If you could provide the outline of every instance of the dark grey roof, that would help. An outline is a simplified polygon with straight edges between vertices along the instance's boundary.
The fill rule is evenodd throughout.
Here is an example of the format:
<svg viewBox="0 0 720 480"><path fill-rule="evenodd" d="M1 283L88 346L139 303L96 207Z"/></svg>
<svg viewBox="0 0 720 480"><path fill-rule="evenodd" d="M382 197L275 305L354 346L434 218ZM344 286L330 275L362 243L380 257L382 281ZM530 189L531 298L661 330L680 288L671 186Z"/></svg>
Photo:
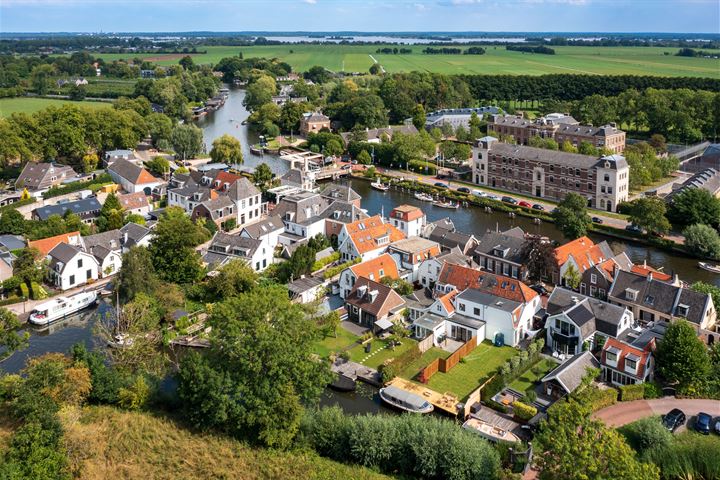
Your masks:
<svg viewBox="0 0 720 480"><path fill-rule="evenodd" d="M0 235L0 245L4 246L9 250L16 250L24 248L26 245L26 241L23 236L17 235L13 235L8 234L4 235Z"/></svg>
<svg viewBox="0 0 720 480"><path fill-rule="evenodd" d="M320 285L323 283L323 279L319 277L309 276L294 281L288 284L288 288L289 292L295 295L299 295Z"/></svg>
<svg viewBox="0 0 720 480"><path fill-rule="evenodd" d="M134 245L138 243L147 235L151 233L150 229L144 226L132 222L125 225L120 229L121 235L123 239L124 244L122 245L126 248L129 248ZM127 240L124 240L124 237L127 233Z"/></svg>
<svg viewBox="0 0 720 480"><path fill-rule="evenodd" d="M447 249L451 249L457 247L464 251L470 241L474 240L474 237L470 234L463 233L441 227L435 227L427 238L438 243L443 247Z"/></svg>
<svg viewBox="0 0 720 480"><path fill-rule="evenodd" d="M180 196L187 197L191 197L197 193L201 194L198 201L202 201L206 200L210 198L211 188L198 185L197 183L192 182L186 184L182 187L172 189L167 193L174 193Z"/></svg>
<svg viewBox="0 0 720 480"><path fill-rule="evenodd" d="M138 180L143 168L131 161L120 158L114 162L108 167L108 171L112 171L122 178L134 183Z"/></svg>
<svg viewBox="0 0 720 480"><path fill-rule="evenodd" d="M404 298L408 307L414 308L422 310L427 308L431 306L435 301L431 290L426 288L419 290L415 291L409 295L405 296Z"/></svg>
<svg viewBox="0 0 720 480"><path fill-rule="evenodd" d="M39 207L34 210L35 215L41 220L45 220L52 215L58 215L63 216L67 210L79 215L100 211L102 207L96 197L88 197L88 198L60 204Z"/></svg>
<svg viewBox="0 0 720 480"><path fill-rule="evenodd" d="M490 153L507 157L533 161L537 161L543 163L589 169L597 165L599 161L599 157L579 154L526 146L510 144L499 142L493 142L490 147Z"/></svg>
<svg viewBox="0 0 720 480"><path fill-rule="evenodd" d="M320 217L342 223L351 223L355 221L365 219L369 217L368 214L351 204L344 201L335 201L319 215Z"/></svg>
<svg viewBox="0 0 720 480"><path fill-rule="evenodd" d="M328 206L328 201L318 194L309 192L303 192L283 197L274 210L274 213L280 216L285 221L290 221L297 224L302 224L313 223L319 219L319 215L323 213Z"/></svg>
<svg viewBox="0 0 720 480"><path fill-rule="evenodd" d="M456 313L445 320L474 329L479 329L487 323L484 321L475 319L461 314Z"/></svg>
<svg viewBox="0 0 720 480"><path fill-rule="evenodd" d="M522 259L521 251L525 242L525 238L498 232L490 232L481 236L478 240L478 245L473 251L478 254L482 254L503 259L515 263L521 263Z"/></svg>
<svg viewBox="0 0 720 480"><path fill-rule="evenodd" d="M113 251L119 251L122 247L122 235L121 230L117 229L84 237L83 238L83 242L85 246L84 250L99 259L104 259L107 255Z"/></svg>
<svg viewBox="0 0 720 480"><path fill-rule="evenodd" d="M82 251L78 248L65 243L59 243L47 254L51 257L50 264L50 268L54 270L59 262L63 264L60 270L62 273L67 265L77 254Z"/></svg>
<svg viewBox="0 0 720 480"><path fill-rule="evenodd" d="M689 178L665 197L665 201L671 201L677 195L687 190L695 188L700 188L706 190L714 196L720 191L720 172L713 168L708 168L695 174Z"/></svg>
<svg viewBox="0 0 720 480"><path fill-rule="evenodd" d="M255 239L238 235L233 235L221 232L217 232L212 240L208 250L217 253L223 253L236 256L250 258L253 254L260 246L262 242Z"/></svg>
<svg viewBox="0 0 720 480"><path fill-rule="evenodd" d="M475 264L470 257L464 255L459 247L454 247L435 257L435 258L442 263L448 263L457 265L468 266L473 267Z"/></svg>
<svg viewBox="0 0 720 480"><path fill-rule="evenodd" d="M298 169L290 169L284 174L280 177L280 181L282 185L289 185L298 187L302 187L307 179L307 174L302 171Z"/></svg>
<svg viewBox="0 0 720 480"><path fill-rule="evenodd" d="M332 201L337 201L352 202L361 199L361 196L348 185L335 184L329 184L319 193L324 197Z"/></svg>
<svg viewBox="0 0 720 480"><path fill-rule="evenodd" d="M555 287L548 299L546 310L549 315L554 315L564 312L579 327L584 339L596 330L615 337L618 333L618 327L621 323L625 312L625 307L619 306L560 287Z"/></svg>
<svg viewBox="0 0 720 480"><path fill-rule="evenodd" d="M433 222L428 223L428 226L432 226L433 228L438 227L453 231L455 230L455 227L453 221L448 217L444 217L446 218L439 219Z"/></svg>
<svg viewBox="0 0 720 480"><path fill-rule="evenodd" d="M587 368L600 368L600 364L590 351L585 351L570 358L543 378L540 382L546 382L554 379L560 383L568 394L571 393L580 386L583 378L587 373Z"/></svg>
<svg viewBox="0 0 720 480"><path fill-rule="evenodd" d="M281 218L276 215L272 215L256 223L243 227L243 231L247 232L250 237L257 239L271 232L284 229L284 224Z"/></svg>
<svg viewBox="0 0 720 480"><path fill-rule="evenodd" d="M69 166L50 163L44 163L28 162L23 169L16 182L16 186L27 188L30 190L49 188L54 183L60 183L59 178L65 178L74 177L77 173ZM53 183L52 177L57 177Z"/></svg>
<svg viewBox="0 0 720 480"><path fill-rule="evenodd" d="M226 209L235 205L231 199L228 196L222 195L214 199L206 200L199 204L195 208L201 207L201 206L206 208L210 213L213 219L219 219L225 217Z"/></svg>
<svg viewBox="0 0 720 480"><path fill-rule="evenodd" d="M246 177L242 177L237 180L229 187L228 192L228 196L235 201L245 199L256 196L260 194L260 190L254 185Z"/></svg>
<svg viewBox="0 0 720 480"><path fill-rule="evenodd" d="M464 300L482 305L492 306L493 308L507 312L512 312L522 304L519 302L483 292L484 291L469 288L465 290L457 295L457 300Z"/></svg>

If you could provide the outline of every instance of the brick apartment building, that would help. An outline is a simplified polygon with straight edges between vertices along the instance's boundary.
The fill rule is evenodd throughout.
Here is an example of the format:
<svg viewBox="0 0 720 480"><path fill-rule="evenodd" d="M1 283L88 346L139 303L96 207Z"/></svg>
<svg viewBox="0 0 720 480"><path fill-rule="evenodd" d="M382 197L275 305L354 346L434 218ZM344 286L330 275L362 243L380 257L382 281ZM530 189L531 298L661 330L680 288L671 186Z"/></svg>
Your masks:
<svg viewBox="0 0 720 480"><path fill-rule="evenodd" d="M577 193L588 199L588 207L609 211L616 211L617 205L628 198L629 167L624 157L618 154L598 157L503 143L492 137L483 137L473 149L472 167L474 183L537 197L558 201L563 199L569 191Z"/></svg>
<svg viewBox="0 0 720 480"><path fill-rule="evenodd" d="M488 131L504 135L512 136L518 144L527 145L531 137L552 138L560 144L567 140L576 147L583 141L590 143L597 148L605 148L614 153L622 153L625 148L625 132L617 128L615 124L611 124L597 127L590 125L582 125L572 117L566 114L555 113L533 120L524 119L520 116L508 115L489 115Z"/></svg>

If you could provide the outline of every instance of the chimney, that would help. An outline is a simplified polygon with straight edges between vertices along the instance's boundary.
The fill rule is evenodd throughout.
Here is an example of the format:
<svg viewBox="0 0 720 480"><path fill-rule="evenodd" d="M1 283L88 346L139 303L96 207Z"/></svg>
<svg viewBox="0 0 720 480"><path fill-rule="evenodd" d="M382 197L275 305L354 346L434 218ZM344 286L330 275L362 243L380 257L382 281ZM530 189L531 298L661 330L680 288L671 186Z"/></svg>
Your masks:
<svg viewBox="0 0 720 480"><path fill-rule="evenodd" d="M681 285L680 284L680 281L679 276L676 272L673 276L673 284L677 286Z"/></svg>
<svg viewBox="0 0 720 480"><path fill-rule="evenodd" d="M648 282L652 282L653 278L653 273L651 272L649 272L647 276L647 280Z"/></svg>
<svg viewBox="0 0 720 480"><path fill-rule="evenodd" d="M123 245L127 244L128 238L128 233L126 230L123 234Z"/></svg>
<svg viewBox="0 0 720 480"><path fill-rule="evenodd" d="M377 298L379 294L380 293L376 290L373 290L368 293L368 295L370 303L374 303L374 302Z"/></svg>
<svg viewBox="0 0 720 480"><path fill-rule="evenodd" d="M573 304L577 304L579 302L579 298L576 296L572 296L571 298L573 302Z"/></svg>

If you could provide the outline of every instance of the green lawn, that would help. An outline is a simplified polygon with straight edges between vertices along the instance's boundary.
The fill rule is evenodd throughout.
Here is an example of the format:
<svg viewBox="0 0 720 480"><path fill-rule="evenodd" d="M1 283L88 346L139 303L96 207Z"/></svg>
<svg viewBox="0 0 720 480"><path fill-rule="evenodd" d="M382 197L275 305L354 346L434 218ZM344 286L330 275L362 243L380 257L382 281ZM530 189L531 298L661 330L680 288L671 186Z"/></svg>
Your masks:
<svg viewBox="0 0 720 480"><path fill-rule="evenodd" d="M360 338L340 326L337 330L337 337L330 336L318 341L313 344L313 353L315 353L321 357L325 358L329 356L331 352L339 353L342 349L351 345L357 341Z"/></svg>
<svg viewBox="0 0 720 480"><path fill-rule="evenodd" d="M433 347L422 354L420 358L410 364L400 375L401 377L412 380L416 380L416 377L423 368L437 358L447 358L451 353L436 347Z"/></svg>
<svg viewBox="0 0 720 480"><path fill-rule="evenodd" d="M508 387L518 392L522 393L533 388L536 381L538 381L555 368L559 366L559 363L546 359L541 359L538 363L512 382Z"/></svg>
<svg viewBox="0 0 720 480"><path fill-rule="evenodd" d="M366 353L365 354L364 345L358 345L350 350L350 360L361 363L371 368L376 369L388 359L397 357L406 351L411 348L417 348L417 341L408 338L404 338L401 345L397 346L393 349L388 348L385 340L373 339L370 354ZM371 354L373 355L366 360L364 359Z"/></svg>
<svg viewBox="0 0 720 480"><path fill-rule="evenodd" d="M715 59L680 57L674 55L679 48L673 47L591 47L566 46L554 47L556 55L531 54L506 50L503 46L486 46L486 55L428 55L420 53L424 46L411 46L413 53L404 55L380 54L374 52L383 45L289 45L239 47L231 46L219 46L197 47L208 53L192 55L196 63L217 63L221 58L236 55L241 52L245 58L256 57L277 58L288 63L297 71L304 71L315 65L320 65L334 71L357 71L366 72L373 63L370 54L390 73L401 71L425 71L450 74L492 74L537 75L558 73L613 74L708 77L720 78L720 60ZM150 54L99 54L106 60L152 57L160 65L178 64L177 56Z"/></svg>
<svg viewBox="0 0 720 480"><path fill-rule="evenodd" d="M28 97L15 97L13 98L4 98L0 99L0 118L8 117L13 113L33 113L52 105L57 106L65 104L71 104L94 109L101 108L108 108L112 106L111 103L86 101L84 102L56 99L52 99Z"/></svg>

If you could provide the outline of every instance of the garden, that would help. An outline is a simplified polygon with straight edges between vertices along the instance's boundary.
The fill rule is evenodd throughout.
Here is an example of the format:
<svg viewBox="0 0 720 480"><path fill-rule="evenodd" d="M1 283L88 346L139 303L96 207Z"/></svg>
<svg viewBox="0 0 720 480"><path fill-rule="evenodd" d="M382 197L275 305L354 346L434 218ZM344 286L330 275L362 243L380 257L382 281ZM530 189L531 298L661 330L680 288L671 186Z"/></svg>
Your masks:
<svg viewBox="0 0 720 480"><path fill-rule="evenodd" d="M539 362L522 374L508 385L509 388L519 393L526 393L527 391L534 390L535 385L547 374L558 366L558 363L548 359L541 359Z"/></svg>
<svg viewBox="0 0 720 480"><path fill-rule="evenodd" d="M312 352L323 358L328 358L332 352L339 353L348 348L358 341L360 337L350 332L344 328L338 327L334 335L325 336L324 338L315 342L312 347Z"/></svg>
<svg viewBox="0 0 720 480"><path fill-rule="evenodd" d="M350 360L374 369L378 369L380 365L391 359L397 358L412 349L417 349L417 342L409 338L403 338L399 339L400 344L393 347L390 346L390 341L374 338L370 342L370 352L366 353L364 344L356 346L349 350Z"/></svg>

